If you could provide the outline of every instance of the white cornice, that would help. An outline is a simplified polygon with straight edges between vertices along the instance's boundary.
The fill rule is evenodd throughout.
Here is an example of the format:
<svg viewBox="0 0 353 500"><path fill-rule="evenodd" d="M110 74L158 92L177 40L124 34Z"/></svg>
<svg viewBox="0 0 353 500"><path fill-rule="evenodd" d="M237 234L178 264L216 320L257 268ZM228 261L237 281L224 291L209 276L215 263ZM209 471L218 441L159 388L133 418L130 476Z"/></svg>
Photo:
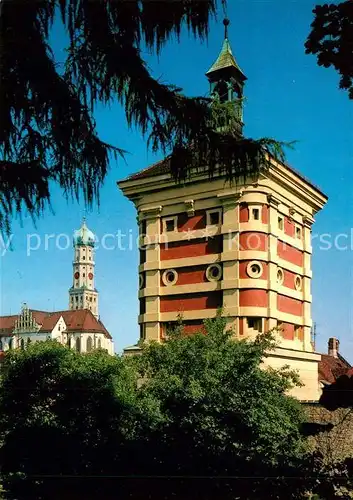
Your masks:
<svg viewBox="0 0 353 500"><path fill-rule="evenodd" d="M305 200L315 213L321 209L327 201L327 197L321 191L299 174L287 166L271 159L271 165L267 172L262 172L259 176L259 180L255 189L264 189L261 185L261 180L270 179L284 188L294 195ZM220 176L216 176L211 180L205 171L201 172L196 172L182 183L179 185L173 180L169 174L165 174L132 180L124 180L117 183L119 187L128 198L136 203L138 198L147 193L160 192L165 189L170 189L188 186L201 182L212 182L218 180L225 179L224 175ZM243 183L238 187L227 191L224 195L239 192L239 187L244 190L248 186L253 186L253 181Z"/></svg>

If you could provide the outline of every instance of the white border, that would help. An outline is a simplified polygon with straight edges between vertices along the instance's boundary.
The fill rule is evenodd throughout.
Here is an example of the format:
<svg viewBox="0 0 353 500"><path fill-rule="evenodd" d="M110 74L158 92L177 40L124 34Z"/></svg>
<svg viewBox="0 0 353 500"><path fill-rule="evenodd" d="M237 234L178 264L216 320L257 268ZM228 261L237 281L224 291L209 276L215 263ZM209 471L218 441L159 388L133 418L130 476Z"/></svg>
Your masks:
<svg viewBox="0 0 353 500"><path fill-rule="evenodd" d="M302 289L302 277L298 275L296 275L294 279L294 282L295 288L297 291L301 291ZM297 280L299 280L299 285L297 284Z"/></svg>
<svg viewBox="0 0 353 500"><path fill-rule="evenodd" d="M255 261L250 261L247 266L246 271L249 277L255 279L257 279L261 277L263 273L263 267L261 262L259 261L257 261L253 260ZM260 267L260 272L259 274L252 272L251 267L256 264Z"/></svg>
<svg viewBox="0 0 353 500"><path fill-rule="evenodd" d="M277 270L276 277L276 281L278 285L282 285L284 281L284 272L282 268L278 267ZM281 278L279 280L278 276L279 272L281 274Z"/></svg>
<svg viewBox="0 0 353 500"><path fill-rule="evenodd" d="M208 266L206 270L206 276L207 280L211 282L218 281L221 279L222 275L222 266L216 263ZM218 273L217 277L214 277L212 274L212 269L217 267Z"/></svg>
<svg viewBox="0 0 353 500"><path fill-rule="evenodd" d="M178 272L173 269L168 269L164 271L162 275L162 280L165 286L173 286L177 283L178 279ZM167 278L168 273L173 273L174 275L174 279L173 281L169 281Z"/></svg>

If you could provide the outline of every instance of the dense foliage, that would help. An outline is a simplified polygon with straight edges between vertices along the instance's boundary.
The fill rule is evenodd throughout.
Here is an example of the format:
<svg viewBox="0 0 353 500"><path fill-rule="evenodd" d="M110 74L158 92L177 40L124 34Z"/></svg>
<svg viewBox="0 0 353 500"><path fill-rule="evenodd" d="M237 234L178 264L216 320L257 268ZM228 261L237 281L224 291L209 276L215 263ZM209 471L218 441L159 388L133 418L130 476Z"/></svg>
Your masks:
<svg viewBox="0 0 353 500"><path fill-rule="evenodd" d="M239 140L239 136L215 130L209 99L187 97L177 88L154 78L142 57L142 49L158 54L169 39L174 36L179 38L183 27L187 27L190 34L203 40L207 37L210 18L215 15L217 7L227 0L155 0L97 0L93 1L73 0L13 0L0 3L0 228L9 230L11 215L26 208L33 216L37 215L50 200L50 185L57 182L67 196L82 197L89 203L98 198L99 190L108 171L111 156L124 156L123 150L103 142L98 136L93 113L98 102L108 106L116 100L125 109L126 123L117 123L117 143L121 127L135 127L148 137L148 142L154 151L160 150L170 154L170 167L177 179L185 177L192 167L207 169L213 174L219 167L226 172L228 178L236 179L245 174L258 172L263 158L266 162L264 147L276 155L279 143L272 140ZM63 24L68 40L67 57L63 64L55 60L51 45L52 25L59 22Z"/></svg>
<svg viewBox="0 0 353 500"><path fill-rule="evenodd" d="M347 0L342 2L320 5L316 6L314 10L314 20L311 26L311 32L305 44L306 52L317 56L318 64L327 68L331 66L335 68L340 75L340 88L348 91L349 98L353 100L353 1Z"/></svg>
<svg viewBox="0 0 353 500"><path fill-rule="evenodd" d="M273 343L268 336L261 336L254 342L234 341L225 329L224 321L219 318L206 323L207 335L182 336L178 330L163 344L152 344L143 348L142 356L132 358L109 357L103 350L81 355L53 342L34 343L25 351L16 350L7 355L4 367L0 402L1 442L1 472L7 499L57 499L62 498L85 499L102 498L167 499L194 499L196 493L205 500L228 499L303 498L312 481L312 464L305 454L305 444L300 434L300 427L303 417L299 403L284 393L298 378L288 371L264 370L260 368L263 357Z"/></svg>

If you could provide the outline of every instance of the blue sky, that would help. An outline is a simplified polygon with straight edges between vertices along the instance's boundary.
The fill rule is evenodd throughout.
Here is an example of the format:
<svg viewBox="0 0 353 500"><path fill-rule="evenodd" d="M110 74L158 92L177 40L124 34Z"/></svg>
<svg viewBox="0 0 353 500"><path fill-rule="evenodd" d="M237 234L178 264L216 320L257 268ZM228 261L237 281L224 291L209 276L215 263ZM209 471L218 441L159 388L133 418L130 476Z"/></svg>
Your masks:
<svg viewBox="0 0 353 500"><path fill-rule="evenodd" d="M304 54L304 42L309 31L314 3L308 0L287 1L232 0L227 11L231 21L229 36L234 53L248 80L246 85L245 134L255 138L267 136L287 141L298 140L295 151L288 151L288 161L321 188L329 197L329 202L316 219L313 235L329 234L332 242L341 234L347 235L336 240L343 249L327 248L315 236L313 263L313 316L317 324L317 349L325 353L328 336L338 336L341 341L341 352L353 362L352 293L353 217L352 204L353 104L344 92L338 90L338 75L332 70L317 67L315 58ZM52 202L54 213L47 209L34 226L30 218L24 217L22 224L17 220L13 221L12 249L0 258L0 314L17 313L25 300L31 308L49 310L67 309L68 305L68 290L72 281L72 246L61 251L55 241L64 248L67 235L71 237L73 230L79 227L85 208L83 204L67 203L58 189L54 187ZM87 214L88 225L100 238L107 233L120 232L137 237L136 216L133 205L125 199L116 186L116 181L160 158L147 151L145 141L136 131L127 129L121 109L116 105L109 109L97 108L96 117L100 138L129 151L125 161L113 162L101 193L101 204ZM138 337L137 314L138 310L137 289L137 250L135 244L131 250L96 250L96 285L100 293L100 315L114 337L116 350L121 351L124 346L134 344ZM174 40L167 45L158 59L146 53L145 58L156 77L182 87L187 95L206 95L209 88L204 74L217 56L223 40L222 12L218 22L212 22L208 43L202 43L183 33L179 44ZM62 46L64 38L61 29L57 27L54 32L56 59L63 60ZM36 242L40 240L39 248L28 255L26 241ZM45 244L45 235L55 235Z"/></svg>

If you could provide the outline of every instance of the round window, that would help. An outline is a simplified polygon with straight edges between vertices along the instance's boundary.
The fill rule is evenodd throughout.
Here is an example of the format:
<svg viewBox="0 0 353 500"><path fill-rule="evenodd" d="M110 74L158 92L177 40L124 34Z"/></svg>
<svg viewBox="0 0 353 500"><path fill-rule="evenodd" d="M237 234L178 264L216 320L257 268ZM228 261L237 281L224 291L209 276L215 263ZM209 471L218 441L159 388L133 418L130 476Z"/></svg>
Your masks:
<svg viewBox="0 0 353 500"><path fill-rule="evenodd" d="M302 278L300 276L296 276L295 279L295 286L296 290L300 291L302 287Z"/></svg>
<svg viewBox="0 0 353 500"><path fill-rule="evenodd" d="M249 277L254 278L260 278L263 272L263 268L261 263L257 261L251 261L247 266L247 273Z"/></svg>
<svg viewBox="0 0 353 500"><path fill-rule="evenodd" d="M178 277L178 275L176 271L172 269L170 269L163 272L162 279L163 283L167 286L174 285L176 284Z"/></svg>
<svg viewBox="0 0 353 500"><path fill-rule="evenodd" d="M281 285L282 285L282 284L284 280L284 274L282 269L278 269L277 272L277 283Z"/></svg>
<svg viewBox="0 0 353 500"><path fill-rule="evenodd" d="M206 277L208 280L209 281L217 281L221 279L222 275L222 269L221 265L217 264L213 264L209 266L208 267L206 271Z"/></svg>

